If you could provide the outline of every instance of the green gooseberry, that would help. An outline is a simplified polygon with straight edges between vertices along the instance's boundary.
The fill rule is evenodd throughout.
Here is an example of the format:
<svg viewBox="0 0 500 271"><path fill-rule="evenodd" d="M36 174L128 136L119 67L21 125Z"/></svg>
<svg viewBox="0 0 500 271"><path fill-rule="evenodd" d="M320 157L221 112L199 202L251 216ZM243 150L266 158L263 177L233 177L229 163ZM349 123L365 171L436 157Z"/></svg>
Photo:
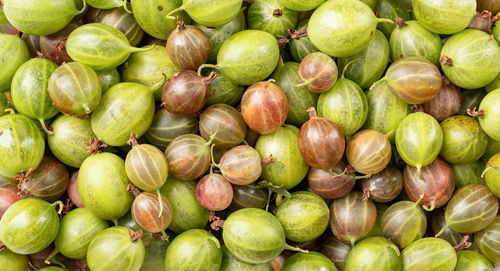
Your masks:
<svg viewBox="0 0 500 271"><path fill-rule="evenodd" d="M274 162L264 166L263 165L261 178L271 182L275 185L280 186L285 189L291 189L300 183L307 174L309 167L301 155L298 145L299 128L291 125L284 125L276 130L275 132L269 134L261 135L257 141L255 148L259 153L261 158L266 158L272 156Z"/></svg>
<svg viewBox="0 0 500 271"><path fill-rule="evenodd" d="M483 131L492 139L496 141L500 141L500 94L500 88L487 94L482 100L479 107L480 116L479 119L479 123Z"/></svg>
<svg viewBox="0 0 500 271"><path fill-rule="evenodd" d="M33 121L27 117L21 114L10 114L0 117L0 143L0 154L0 175L8 178L12 178L23 172L36 169L42 160L45 150L45 142L41 131Z"/></svg>
<svg viewBox="0 0 500 271"><path fill-rule="evenodd" d="M286 36L288 32L286 30L295 28L298 20L297 17L297 12L286 8L283 1L279 0L256 0L252 2L248 11L247 17L249 29L253 29L265 31L274 35Z"/></svg>
<svg viewBox="0 0 500 271"><path fill-rule="evenodd" d="M96 73L98 77L101 84L102 92L103 93L109 89L111 87L120 82L121 82L121 78L119 73L117 69L112 69L110 70L100 71L96 71Z"/></svg>
<svg viewBox="0 0 500 271"><path fill-rule="evenodd" d="M129 57L131 53L150 50L154 45L141 48L132 47L127 38L122 32L110 26L99 23L92 23L83 25L75 29L68 37L66 44L66 50L69 56L74 60L81 63L86 64L95 70L107 70L115 68L124 62Z"/></svg>
<svg viewBox="0 0 500 271"><path fill-rule="evenodd" d="M299 126L309 120L308 109L316 106L318 100L319 94L308 91L306 87L297 85L302 84L299 75L299 68L300 64L295 62L288 62L284 63L280 62L277 68L271 76L272 79L276 80L276 84L282 89L286 96L288 101L288 112L286 122L294 125Z"/></svg>
<svg viewBox="0 0 500 271"><path fill-rule="evenodd" d="M322 4L325 0L283 0L285 7L291 10L298 11L307 11L312 10L316 8Z"/></svg>
<svg viewBox="0 0 500 271"><path fill-rule="evenodd" d="M220 271L232 271L236 270L241 271L273 271L272 267L270 263L254 264L247 263L237 258L233 253L228 250L226 246L222 246L223 255L221 264Z"/></svg>
<svg viewBox="0 0 500 271"><path fill-rule="evenodd" d="M207 107L214 104L221 104L219 103L227 104L233 106L240 102L244 92L244 87L239 85L234 84L234 83L222 75L219 74L207 87L209 96L206 105ZM205 77L209 75L215 69L205 69L203 73Z"/></svg>
<svg viewBox="0 0 500 271"><path fill-rule="evenodd" d="M182 181L177 179L172 176L169 176L166 182L160 191L168 199L171 204L172 210L172 222L168 228L176 233L180 233L191 229L202 228L207 224L209 217L210 211L209 211L201 206L196 197L196 182L192 181Z"/></svg>
<svg viewBox="0 0 500 271"><path fill-rule="evenodd" d="M59 232L55 240L55 248L48 257L46 261L50 261L56 254L60 253L69 258L74 259L81 259L86 258L88 246L95 236L101 231L108 228L108 223L95 215L88 208L78 208L71 211L62 218L60 225Z"/></svg>
<svg viewBox="0 0 500 271"><path fill-rule="evenodd" d="M462 164L450 164L453 172L455 183L455 187L458 188L465 186L469 184L479 184L486 185L485 179L481 176L485 168L485 163L481 160L479 160L474 162Z"/></svg>
<svg viewBox="0 0 500 271"><path fill-rule="evenodd" d="M480 104L483 99L487 94L486 90L483 87L479 89L465 90L461 92L461 101L459 110L456 114L464 115L468 115L468 109L479 108Z"/></svg>
<svg viewBox="0 0 500 271"><path fill-rule="evenodd" d="M347 256L345 270L348 271L360 271L383 270L401 270L402 266L402 261L399 249L395 244L388 239L383 237L369 237L356 244L350 251Z"/></svg>
<svg viewBox="0 0 500 271"><path fill-rule="evenodd" d="M8 100L5 92L2 93L0 90L0 116L2 116L7 114L10 112L8 112L11 107Z"/></svg>
<svg viewBox="0 0 500 271"><path fill-rule="evenodd" d="M442 47L442 42L440 36L427 30L417 21L413 20L407 21L403 21L403 19L396 19L397 26L390 36L390 43L391 59L395 61L403 57L419 57L424 58L430 61L435 65L439 65L439 60Z"/></svg>
<svg viewBox="0 0 500 271"><path fill-rule="evenodd" d="M384 82L377 84L366 92L366 96L368 105L368 112L366 120L364 123L363 128L377 131L383 134L390 134L389 140L393 143L395 142L395 132L398 127L400 122L409 114L412 112L410 105L407 104L394 96L391 91L389 86Z"/></svg>
<svg viewBox="0 0 500 271"><path fill-rule="evenodd" d="M363 89L369 88L375 81L379 80L385 71L389 61L389 44L384 34L377 29L372 39L363 50L351 56L338 58L338 69L341 70L346 66L345 77L353 81ZM348 66L353 60L362 60L360 61L354 62Z"/></svg>
<svg viewBox="0 0 500 271"><path fill-rule="evenodd" d="M86 258L89 269L93 271L119 270L122 271L139 271L144 261L145 254L145 250L143 241L140 238L138 239L131 236L132 232L127 228L119 226L115 226L104 230L98 233L89 245Z"/></svg>
<svg viewBox="0 0 500 271"><path fill-rule="evenodd" d="M383 214L381 218L381 225L384 236L388 238L402 249L424 236L427 228L427 219L425 213L419 205L420 201L419 199L415 204L414 202L403 200L405 201L399 201L391 205Z"/></svg>
<svg viewBox="0 0 500 271"><path fill-rule="evenodd" d="M486 86L494 80L500 71L500 48L497 42L491 39L489 34L481 30L471 29L467 29L450 37L444 45L441 51L441 55L440 60L442 69L447 78L453 83L461 88L470 89L476 89Z"/></svg>
<svg viewBox="0 0 500 271"><path fill-rule="evenodd" d="M244 30L233 35L226 40L222 45L217 56L217 65L204 64L200 66L200 70L206 67L210 67L218 69L222 75L238 85L251 85L267 78L275 69L278 63L280 53L279 50L278 42L274 36L266 32L258 30Z"/></svg>
<svg viewBox="0 0 500 271"><path fill-rule="evenodd" d="M409 245L406 249L403 250L401 255L403 262L403 271L410 271L435 270L444 271L453 271L457 262L457 256L454 248L446 241L438 238L430 237L426 237L418 240Z"/></svg>
<svg viewBox="0 0 500 271"><path fill-rule="evenodd" d="M308 19L299 23L297 30L291 30L290 48L290 52L292 56L295 61L300 62L307 56L312 53L319 51L312 43L307 34L307 26L309 21Z"/></svg>
<svg viewBox="0 0 500 271"><path fill-rule="evenodd" d="M450 163L470 163L478 160L482 156L486 149L488 144L488 137L482 130L478 122L474 118L459 115L450 117L442 121L440 125L443 133L443 143L440 155L441 157Z"/></svg>
<svg viewBox="0 0 500 271"><path fill-rule="evenodd" d="M457 263L454 271L494 271L494 267L491 263L486 257L476 251L468 250L457 251Z"/></svg>
<svg viewBox="0 0 500 271"><path fill-rule="evenodd" d="M42 58L33 58L21 65L14 76L12 80L11 90L12 100L18 112L40 121L42 127L47 134L53 133L47 129L47 127L44 121L55 116L59 111L54 106L47 90L50 75L56 70L57 65L50 61Z"/></svg>
<svg viewBox="0 0 500 271"><path fill-rule="evenodd" d="M130 13L127 6L128 2L127 0L85 0L88 5L98 9L110 9L120 7L122 7Z"/></svg>
<svg viewBox="0 0 500 271"><path fill-rule="evenodd" d="M103 96L100 103L91 116L91 127L97 137L110 146L121 146L126 145L132 133L139 138L147 131L153 120L155 107L154 102L153 91L149 88L143 85L136 83L120 83L110 88Z"/></svg>
<svg viewBox="0 0 500 271"><path fill-rule="evenodd" d="M54 207L57 204L60 208L61 213L63 205L60 201L50 204L40 199L32 198L27 198L18 201L11 205L3 215L0 221L0 240L9 250L15 253L26 255L40 252L52 243L58 234L59 228L59 217Z"/></svg>
<svg viewBox="0 0 500 271"><path fill-rule="evenodd" d="M338 270L333 262L329 258L322 254L314 251L311 251L307 253L297 253L293 255L286 260L282 270L285 271L321 270L322 271L336 271Z"/></svg>
<svg viewBox="0 0 500 271"><path fill-rule="evenodd" d="M152 50L147 51L132 53L126 63L125 67L122 71L122 78L124 82L133 82L142 84L152 89L154 93L155 100L160 101L163 88L165 81L171 78L176 73L182 71L172 61L168 55L165 46L155 46Z"/></svg>
<svg viewBox="0 0 500 271"><path fill-rule="evenodd" d="M20 31L27 34L39 36L46 36L57 32L62 29L77 15L81 14L86 10L85 7L78 11L74 0L60 0L56 1L52 0L3 0L3 10L10 24Z"/></svg>
<svg viewBox="0 0 500 271"><path fill-rule="evenodd" d="M219 241L213 234L201 229L193 229L184 232L175 237L168 247L166 252L165 261L165 270L187 271L196 270L219 271L222 259L222 249Z"/></svg>
<svg viewBox="0 0 500 271"><path fill-rule="evenodd" d="M9 268L9 271L24 271L28 270L29 264L29 260L28 256L14 253L8 249L4 249L6 250L0 252L0 266Z"/></svg>
<svg viewBox="0 0 500 271"><path fill-rule="evenodd" d="M329 208L323 199L314 193L306 191L300 191L292 194L279 205L276 211L276 216L283 227L287 239L297 242L306 242L311 241L319 237L325 231L329 224Z"/></svg>
<svg viewBox="0 0 500 271"><path fill-rule="evenodd" d="M11 85L11 81L15 74L18 68L29 59L30 55L28 48L26 44L21 38L16 35L4 34L0 33L0 48L3 48L0 52L0 67L2 67L0 70L0 91L4 91L9 89Z"/></svg>
<svg viewBox="0 0 500 271"><path fill-rule="evenodd" d="M241 10L234 19L227 23L221 26L217 27L208 27L194 22L194 25L201 29L206 35L210 42L210 52L208 58L208 62L216 62L218 53L224 41L231 36L236 33L242 31L246 29L246 20L245 16Z"/></svg>
<svg viewBox="0 0 500 271"><path fill-rule="evenodd" d="M143 264L141 267L140 271L165 271L165 266L164 264L165 260L166 250L169 244L168 242L163 240L159 238L147 238L147 239L143 237L143 241L145 246L145 252L146 252Z"/></svg>
<svg viewBox="0 0 500 271"><path fill-rule="evenodd" d="M459 32L467 27L476 13L476 0L442 0L438 1L432 0L412 0L413 15L420 24L430 31L439 34L451 34Z"/></svg>
<svg viewBox="0 0 500 271"><path fill-rule="evenodd" d="M331 56L344 57L358 53L366 47L372 38L375 32L378 23L383 22L393 22L388 19L378 19L371 8L361 1L343 0L337 0L335 1L328 1L324 3L316 9L310 19L308 26L308 35L313 44L321 51Z"/></svg>
<svg viewBox="0 0 500 271"><path fill-rule="evenodd" d="M500 264L500 252L499 248L498 243L500 224L500 216L497 216L492 223L482 230L475 235L475 242L476 246L481 254L487 257L492 263L496 264Z"/></svg>
<svg viewBox="0 0 500 271"><path fill-rule="evenodd" d="M342 74L331 89L320 94L317 105L318 115L321 117L329 119L336 123L342 130L343 134L346 136L351 136L362 127L367 117L368 111L368 105L365 93L362 90L354 81L345 78L345 72L349 66L349 63L344 66Z"/></svg>
<svg viewBox="0 0 500 271"><path fill-rule="evenodd" d="M210 27L217 27L226 24L236 17L242 6L242 0L183 0L181 6L169 12L167 18L173 20L177 19L171 15L178 11L183 10L197 23Z"/></svg>
<svg viewBox="0 0 500 271"><path fill-rule="evenodd" d="M111 220L117 224L117 219L125 214L129 210L133 200L132 194L127 191L128 180L125 169L125 164L122 158L112 153L99 153L90 156L83 161L78 174L78 190L84 206L94 213L97 217L107 220Z"/></svg>
<svg viewBox="0 0 500 271"><path fill-rule="evenodd" d="M490 158L490 159L486 165L486 168L483 173L486 183L486 184L491 191L498 197L500 197L500 153L499 153Z"/></svg>
<svg viewBox="0 0 500 271"><path fill-rule="evenodd" d="M95 136L91 128L90 122L90 118L83 119L62 115L53 121L51 125L53 132L47 136L48 145L53 155L64 164L75 168L79 168L84 160L90 155L87 150L90 138Z"/></svg>
<svg viewBox="0 0 500 271"><path fill-rule="evenodd" d="M176 22L166 18L167 14L181 6L183 0L131 0L131 5L135 19L141 28L148 34L158 39L165 40L167 39L169 34L176 28ZM180 20L187 24L191 23L191 19L187 13L178 11L171 14L174 16L179 16Z"/></svg>
<svg viewBox="0 0 500 271"><path fill-rule="evenodd" d="M375 10L377 17L382 18L386 18L391 20L395 23L398 18L405 21L411 19L408 9L404 6L403 1L399 0L378 0ZM378 24L377 29L383 32L388 39L390 38L393 31L396 27L394 23L389 23L386 22ZM395 59L392 60L395 61Z"/></svg>
<svg viewBox="0 0 500 271"><path fill-rule="evenodd" d="M441 150L443 143L443 132L437 121L431 116L422 112L416 112L408 115L401 121L396 131L396 138L395 136L396 147L401 158L409 165L417 168L418 174L421 177L421 168L431 163L438 155Z"/></svg>

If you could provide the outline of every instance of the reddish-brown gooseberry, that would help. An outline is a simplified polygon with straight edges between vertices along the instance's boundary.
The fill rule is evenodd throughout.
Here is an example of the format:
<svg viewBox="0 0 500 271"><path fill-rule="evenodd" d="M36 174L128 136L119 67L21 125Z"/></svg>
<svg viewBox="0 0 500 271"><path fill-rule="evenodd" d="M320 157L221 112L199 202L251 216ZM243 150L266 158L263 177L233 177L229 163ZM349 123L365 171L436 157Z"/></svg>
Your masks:
<svg viewBox="0 0 500 271"><path fill-rule="evenodd" d="M222 174L215 174L211 173L211 174L204 176L198 183L196 187L196 195L197 199L201 206L209 210L214 211L220 211L225 209L231 204L233 197L233 190L231 185Z"/></svg>

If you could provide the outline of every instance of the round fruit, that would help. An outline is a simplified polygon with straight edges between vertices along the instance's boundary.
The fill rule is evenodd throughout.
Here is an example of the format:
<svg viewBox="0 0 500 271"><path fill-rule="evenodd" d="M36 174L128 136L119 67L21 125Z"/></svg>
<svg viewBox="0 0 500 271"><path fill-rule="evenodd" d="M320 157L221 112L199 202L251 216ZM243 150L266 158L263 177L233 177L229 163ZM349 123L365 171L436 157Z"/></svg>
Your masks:
<svg viewBox="0 0 500 271"><path fill-rule="evenodd" d="M366 120L364 123L363 128L377 131L383 134L390 134L389 139L394 144L395 136L395 132L398 127L400 122L411 112L410 106L393 95L387 83L382 82L376 84L366 92L366 96L368 105L368 111Z"/></svg>
<svg viewBox="0 0 500 271"><path fill-rule="evenodd" d="M124 62L133 52L146 51L152 48L152 46L141 48L132 47L129 42L126 36L119 30L107 25L99 23L92 23L83 25L74 30L69 36L66 42L66 48L67 52L72 59L83 64L85 64L96 70L107 70L115 68Z"/></svg>
<svg viewBox="0 0 500 271"><path fill-rule="evenodd" d="M32 120L25 116L20 114L11 114L0 117L0 142L3 142L0 147L0 175L9 178L13 178L21 172L26 172L31 169L34 170L38 167L43 157L45 149L45 144L43 136L40 130Z"/></svg>
<svg viewBox="0 0 500 271"><path fill-rule="evenodd" d="M141 192L134 200L131 207L131 214L135 222L143 229L152 233L156 233L164 231L172 222L172 209L170 203L167 198L158 191L157 194L149 192Z"/></svg>
<svg viewBox="0 0 500 271"><path fill-rule="evenodd" d="M374 10L377 17L390 19L393 22L384 22L377 25L377 29L383 32L388 39L390 38L392 33L394 29L397 29L397 25L399 20L411 20L410 12L412 11L405 6L404 1L382 0L380 1L376 1L376 6ZM395 59L392 60L395 61Z"/></svg>
<svg viewBox="0 0 500 271"><path fill-rule="evenodd" d="M307 34L308 19L299 23L296 30L289 30L290 38L289 42L290 46L290 52L292 56L295 61L300 62L306 57L310 54L320 51L312 44Z"/></svg>
<svg viewBox="0 0 500 271"><path fill-rule="evenodd" d="M337 271L337 269L332 261L323 254L313 251L306 253L297 253L288 258L285 263L282 270L285 271L291 271L312 270L333 271Z"/></svg>
<svg viewBox="0 0 500 271"><path fill-rule="evenodd" d="M88 266L92 271L101 271L113 269L127 271L139 271L144 261L145 251L143 241L134 234L127 228L119 226L115 226L102 231L98 233L89 245L86 258Z"/></svg>
<svg viewBox="0 0 500 271"><path fill-rule="evenodd" d="M257 30L244 30L233 35L226 40L222 45L217 56L217 67L223 75L234 83L240 85L251 85L267 78L275 69L278 63L279 55L279 49L278 42L274 36L266 32Z"/></svg>
<svg viewBox="0 0 500 271"><path fill-rule="evenodd" d="M210 149L211 141L207 142L200 136L191 134L187 134L178 137L169 144L165 152L169 167L169 171L173 176L182 180L194 180L202 176L209 168L211 160Z"/></svg>
<svg viewBox="0 0 500 271"><path fill-rule="evenodd" d="M288 100L281 88L270 81L255 83L246 90L241 101L241 110L244 120L253 131L262 134L268 134L272 133L282 126L287 117L288 107Z"/></svg>
<svg viewBox="0 0 500 271"><path fill-rule="evenodd" d="M117 69L110 69L112 70L102 71L97 71L96 74L98 75L102 90L103 93L109 89L111 87L120 82L121 82L120 74L118 73Z"/></svg>
<svg viewBox="0 0 500 271"><path fill-rule="evenodd" d="M199 203L205 208L212 211L221 211L225 209L230 205L233 198L233 190L231 185L227 179L220 174L214 174L210 174L205 176L197 183L196 190L196 196Z"/></svg>
<svg viewBox="0 0 500 271"><path fill-rule="evenodd" d="M457 256L453 247L447 242L438 238L428 237L416 241L403 250L401 255L403 262L403 270L408 271L433 270L448 271L454 271L457 260Z"/></svg>
<svg viewBox="0 0 500 271"><path fill-rule="evenodd" d="M33 57L33 50L34 52L34 56L38 56L40 52L49 60L53 62L59 66L65 63L73 61L67 53L65 45L67 38L72 31L83 24L79 22L75 22L71 22L59 31L53 34L46 36L39 37L38 47L31 48L32 38L26 42L29 44L30 51Z"/></svg>
<svg viewBox="0 0 500 271"><path fill-rule="evenodd" d="M333 233L337 238L352 245L357 241L369 235L375 224L377 215L376 207L370 199L364 200L361 192L354 191L341 198L334 200L330 207L330 226Z"/></svg>
<svg viewBox="0 0 500 271"><path fill-rule="evenodd" d="M365 174L375 174L383 170L387 166L391 159L392 151L390 143L387 136L373 130L364 130L357 133L349 139L346 149L346 156L349 163L356 171Z"/></svg>
<svg viewBox="0 0 500 271"><path fill-rule="evenodd" d="M385 77L379 82L383 81L387 82L394 96L409 104L420 104L431 100L436 96L442 85L442 77L439 70L436 66L426 59L415 57L410 57L408 58L402 58L392 63L386 73Z"/></svg>
<svg viewBox="0 0 500 271"><path fill-rule="evenodd" d="M486 168L484 172L484 178L489 189L498 197L500 196L500 153L495 155L491 158L490 159L486 165Z"/></svg>
<svg viewBox="0 0 500 271"><path fill-rule="evenodd" d="M416 167L406 166L404 173L404 185L405 191L411 201L418 202L428 212L445 205L453 195L455 185L453 172L448 164L439 157L428 165L423 167L419 173Z"/></svg>
<svg viewBox="0 0 500 271"><path fill-rule="evenodd" d="M111 220L117 224L116 220L123 215L129 210L132 203L133 197L131 193L127 192L127 186L129 182L125 170L125 162L118 156L111 153L101 153L89 156L82 164L78 176L78 190L85 207L92 211L96 215L102 219Z"/></svg>
<svg viewBox="0 0 500 271"><path fill-rule="evenodd" d="M244 87L239 85L235 84L227 78L219 74L208 86L208 99L206 103L207 106L215 104L222 103L234 106L240 102L242 96L244 91ZM207 76L216 69L207 69L203 71L203 75Z"/></svg>
<svg viewBox="0 0 500 271"><path fill-rule="evenodd" d="M28 60L30 55L28 49L25 42L20 38L17 35L3 34L0 33L0 47L3 49L0 53L0 65L2 68L0 72L0 91L8 90L11 85L11 81L19 67Z"/></svg>
<svg viewBox="0 0 500 271"><path fill-rule="evenodd" d="M309 167L301 154L298 145L299 129L294 126L289 125L285 125L274 132L266 135L261 135L257 141L255 148L262 158L272 157L273 162L264 166L263 165L261 178L271 182L275 185L280 186L285 189L291 189L301 182L306 175Z"/></svg>
<svg viewBox="0 0 500 271"><path fill-rule="evenodd" d="M285 0L285 7L292 10L299 11L307 11L312 10L316 8L326 0Z"/></svg>
<svg viewBox="0 0 500 271"><path fill-rule="evenodd" d="M469 233L479 231L489 225L495 218L499 206L498 201L494 194L485 186L477 184L471 184L458 189L448 203L445 211L446 225L437 235L438 236L448 227L460 233Z"/></svg>
<svg viewBox="0 0 500 271"><path fill-rule="evenodd" d="M47 258L48 261L59 252L65 256L74 259L82 259L86 257L89 244L99 232L107 228L108 228L108 223L93 214L89 209L83 208L78 208L71 211L62 218L58 235L55 240L55 248Z"/></svg>
<svg viewBox="0 0 500 271"><path fill-rule="evenodd" d="M486 257L479 253L474 251L468 250L465 250L457 252L457 264L454 270L461 271L471 270L484 271L493 271L494 269L493 265L489 261Z"/></svg>
<svg viewBox="0 0 500 271"><path fill-rule="evenodd" d="M17 29L24 33L40 36L46 36L54 33L64 28L75 16L84 12L85 8L79 11L77 9L74 0L61 0L57 1L47 0L3 0L3 10L9 22Z"/></svg>
<svg viewBox="0 0 500 271"><path fill-rule="evenodd" d="M440 34L452 34L461 31L467 27L474 16L476 11L476 0L446 0L442 1L424 0L412 0L413 13L418 22L427 29L432 32Z"/></svg>
<svg viewBox="0 0 500 271"><path fill-rule="evenodd" d="M297 242L307 242L316 239L325 231L328 226L329 216L329 209L324 200L320 197L310 192L300 191L292 194L291 197L286 198L278 207L276 211L276 216L283 227L287 239Z"/></svg>
<svg viewBox="0 0 500 271"><path fill-rule="evenodd" d="M401 58L416 57L424 58L436 65L438 65L442 46L442 42L440 36L427 30L417 21L412 20L404 22L403 19L399 18L396 21L397 26L394 31L390 36L391 60L396 61Z"/></svg>
<svg viewBox="0 0 500 271"><path fill-rule="evenodd" d="M168 175L168 162L163 152L153 145L145 144L137 144L134 138L132 145L132 148L128 153L125 160L125 170L130 182L142 190L149 192L153 192L158 189L161 188L167 179Z"/></svg>
<svg viewBox="0 0 500 271"><path fill-rule="evenodd" d="M261 159L259 153L252 147L245 145L239 145L225 152L217 166L220 170L222 175L230 182L236 185L247 185L253 183L260 177L262 170Z"/></svg>
<svg viewBox="0 0 500 271"><path fill-rule="evenodd" d="M110 9L118 7L126 7L126 6L128 3L128 1L124 0L85 0L87 3L89 5L96 8L101 9Z"/></svg>
<svg viewBox="0 0 500 271"><path fill-rule="evenodd" d="M56 201L58 199L64 194L67 189L69 181L69 173L65 166L56 159L49 156L45 156L39 165L36 170L35 170L26 177L27 179L20 182L20 187L21 191L26 192L31 196L50 202Z"/></svg>
<svg viewBox="0 0 500 271"><path fill-rule="evenodd" d="M220 271L227 271L242 270L265 271L271 271L272 267L270 263L256 264L252 264L244 262L239 259L224 246L222 248L223 253L221 266L220 267Z"/></svg>
<svg viewBox="0 0 500 271"><path fill-rule="evenodd" d="M318 118L314 107L307 110L310 116L310 120L305 123L301 128L299 134L298 146L301 153L304 158L309 165L314 168L326 170L332 169L341 159L344 153L345 145L345 138L339 126L331 120L324 118Z"/></svg>
<svg viewBox="0 0 500 271"><path fill-rule="evenodd" d="M42 200L33 198L28 198L18 201L9 207L0 220L0 240L9 250L15 253L24 255L33 254L41 251L45 248L50 245L57 235L59 230L59 218L58 213L54 210L54 205L58 204L62 205L62 202L57 202L52 205Z"/></svg>
<svg viewBox="0 0 500 271"><path fill-rule="evenodd" d="M483 172L485 168L485 163L481 160L479 160L474 162L465 164L451 164L452 169L455 180L455 186L458 188L470 184L479 184L486 185L485 179L481 177Z"/></svg>
<svg viewBox="0 0 500 271"><path fill-rule="evenodd" d="M361 185L363 190L363 194L367 197L374 201L383 203L392 201L399 195L403 188L403 174L396 168L392 166L389 166L384 169L378 173L367 178L361 180Z"/></svg>
<svg viewBox="0 0 500 271"><path fill-rule="evenodd" d="M321 253L327 256L336 266L340 271L345 269L346 258L351 248L350 246L344 243L337 239L331 234L327 234L321 248Z"/></svg>
<svg viewBox="0 0 500 271"><path fill-rule="evenodd" d="M496 141L500 141L500 122L498 121L500 118L500 88L487 94L482 100L479 108L479 112L483 112L484 116L479 118L479 122L482 129L488 136L492 139Z"/></svg>
<svg viewBox="0 0 500 271"><path fill-rule="evenodd" d="M96 23L100 23L111 26L119 30L127 36L127 38L132 46L135 46L139 44L143 37L144 32L136 21L133 14L129 13L127 6L123 4L123 7L114 8L110 10L98 10L95 19L90 22ZM90 23L89 21L84 23ZM89 12L86 13L89 14Z"/></svg>
<svg viewBox="0 0 500 271"><path fill-rule="evenodd" d="M198 229L194 229L182 233L176 237L174 239L167 248L165 260L165 270L177 270L181 271L196 270L218 271L220 267L222 259L222 250L218 239L212 234L204 230Z"/></svg>
<svg viewBox="0 0 500 271"><path fill-rule="evenodd" d="M500 250L497 241L499 237L500 222L500 218L498 215L489 226L477 233L475 237L475 242L477 247L482 254L486 256L489 260L495 264L500 264Z"/></svg>
<svg viewBox="0 0 500 271"><path fill-rule="evenodd" d="M8 188L0 187L0 219L9 207L13 204L21 199L17 193L16 192L9 189Z"/></svg>
<svg viewBox="0 0 500 271"><path fill-rule="evenodd" d="M168 55L174 64L183 70L196 70L207 61L210 51L210 42L206 35L198 27L189 25L186 26L182 21L178 21L176 29L170 33L166 45Z"/></svg>
<svg viewBox="0 0 500 271"><path fill-rule="evenodd" d="M436 210L432 212L430 219L430 233L433 236L437 234L442 228L446 226L445 215L445 209L441 208ZM464 238L465 234L458 233L450 228L446 228L446 230L438 237L445 240L449 242L452 246L456 246L460 244Z"/></svg>
<svg viewBox="0 0 500 271"><path fill-rule="evenodd" d="M88 66L84 64L76 62L69 62L55 69L50 76L48 84L48 92L55 107L60 111L65 114L76 117L84 117L90 114L97 106L101 100L102 88L97 74Z"/></svg>
<svg viewBox="0 0 500 271"><path fill-rule="evenodd" d="M286 8L284 1L276 0L254 0L249 8L247 17L249 29L255 29L265 31L274 35L287 36L287 29L293 29L297 23L297 12Z"/></svg>
<svg viewBox="0 0 500 271"><path fill-rule="evenodd" d="M231 148L240 144L245 138L247 127L245 122L240 112L239 112L234 108L225 104L215 104L204 110L200 117L200 135L206 140L210 140L211 135L215 135L213 141L213 142L217 148Z"/></svg>
<svg viewBox="0 0 500 271"><path fill-rule="evenodd" d="M311 40L314 45L323 52L329 55L339 57L346 57L357 53L362 50L367 46L374 34L378 22L385 22L389 20L385 19L378 19L368 5L360 1L340 0L342 1L328 1L324 3L316 9L310 19L308 26L308 33Z"/></svg>
<svg viewBox="0 0 500 271"><path fill-rule="evenodd" d="M421 176L421 168L431 163L438 155L441 149L443 142L443 134L441 128L436 120L431 116L421 112L417 112L409 115L402 120L397 129L395 141L398 152L402 159L409 165L417 168L418 175Z"/></svg>
<svg viewBox="0 0 500 271"><path fill-rule="evenodd" d="M450 37L442 48L440 60L442 69L444 73L451 82L460 87L468 89L477 89L485 86L495 79L500 70L500 48L497 42L491 39L489 34L480 30L468 29Z"/></svg>
<svg viewBox="0 0 500 271"><path fill-rule="evenodd" d="M465 116L453 116L441 122L441 128L443 132L443 145L440 154L442 158L451 163L470 163L478 160L486 150L488 143L487 135L482 131L478 122L473 118Z"/></svg>
<svg viewBox="0 0 500 271"><path fill-rule="evenodd" d="M341 161L330 170L325 170L310 168L308 175L308 182L310 189L320 196L327 199L335 199L340 198L346 195L352 190L356 182L357 177L351 172L347 173L347 166L345 162Z"/></svg>
<svg viewBox="0 0 500 271"><path fill-rule="evenodd" d="M90 118L81 119L64 115L61 115L52 122L51 126L53 130L52 134L47 136L47 141L51 151L58 160L71 167L79 168L84 160L90 155L87 150L90 138L95 136L91 128L90 122Z"/></svg>
<svg viewBox="0 0 500 271"><path fill-rule="evenodd" d="M154 100L153 93L151 89L143 85L135 83L120 83L110 88L103 96L99 104L91 116L91 127L97 137L108 145L115 146L122 146L127 144L131 134L137 137L142 136L147 130L152 122L154 115Z"/></svg>
<svg viewBox="0 0 500 271"><path fill-rule="evenodd" d="M338 66L339 70L343 70L349 63L355 60L362 60L360 61L354 62L347 67L345 73L345 77L353 81L363 89L368 89L375 81L379 80L385 71L389 61L389 55L390 51L389 44L383 33L376 29L374 36L368 44L366 48L354 55L346 57L342 57L338 59Z"/></svg>
<svg viewBox="0 0 500 271"><path fill-rule="evenodd" d="M256 184L250 184L248 185L233 185L233 200L230 206L230 210L234 211L245 208L257 208L262 209L266 207L268 198L268 192L262 189L258 188Z"/></svg>
<svg viewBox="0 0 500 271"><path fill-rule="evenodd" d="M184 181L169 177L166 183L161 189L161 193L166 196L170 203L172 208L172 222L168 228L177 233L178 233L197 228L202 228L207 224L209 217L209 211L201 206L196 197L196 183L193 181Z"/></svg>
<svg viewBox="0 0 500 271"><path fill-rule="evenodd" d="M338 75L338 71L337 66L333 59L327 55L323 53L319 52L314 52L307 56L301 61L298 72L300 79L304 82L299 85L304 86L311 92L319 93L327 91L336 83Z"/></svg>
<svg viewBox="0 0 500 271"><path fill-rule="evenodd" d="M403 264L400 255L399 248L389 240L383 237L370 237L365 239L354 246L350 251L346 259L345 271L367 271L376 269L385 270L401 270Z"/></svg>
<svg viewBox="0 0 500 271"><path fill-rule="evenodd" d="M55 116L59 112L53 105L47 90L49 78L52 73L57 67L57 65L46 59L35 58L28 61L21 65L12 79L11 90L12 101L18 112L28 116L31 118L39 120L46 132L50 133L45 124L45 120L49 119Z"/></svg>
<svg viewBox="0 0 500 271"><path fill-rule="evenodd" d="M280 254L285 248L285 233L278 219L271 214L261 209L249 208L245 208L231 213L224 223L223 239L226 246L237 258L245 262L255 264L259 264L268 262Z"/></svg>
<svg viewBox="0 0 500 271"><path fill-rule="evenodd" d="M425 102L423 105L424 112L432 116L439 122L443 121L443 120L456 114L460 109L462 97L461 89L452 83L447 79L443 76L443 83L441 88L438 93L434 98L429 101Z"/></svg>
<svg viewBox="0 0 500 271"><path fill-rule="evenodd" d="M7 249L6 249L1 252L0 253L0 266L8 266L10 271L23 271L28 270L29 266L29 260L28 256L14 253Z"/></svg>
<svg viewBox="0 0 500 271"><path fill-rule="evenodd" d="M381 218L381 225L384 236L388 238L401 248L404 248L408 246L425 235L427 225L427 221L425 213L418 205L419 204L408 201L399 201L390 206L384 213Z"/></svg>

